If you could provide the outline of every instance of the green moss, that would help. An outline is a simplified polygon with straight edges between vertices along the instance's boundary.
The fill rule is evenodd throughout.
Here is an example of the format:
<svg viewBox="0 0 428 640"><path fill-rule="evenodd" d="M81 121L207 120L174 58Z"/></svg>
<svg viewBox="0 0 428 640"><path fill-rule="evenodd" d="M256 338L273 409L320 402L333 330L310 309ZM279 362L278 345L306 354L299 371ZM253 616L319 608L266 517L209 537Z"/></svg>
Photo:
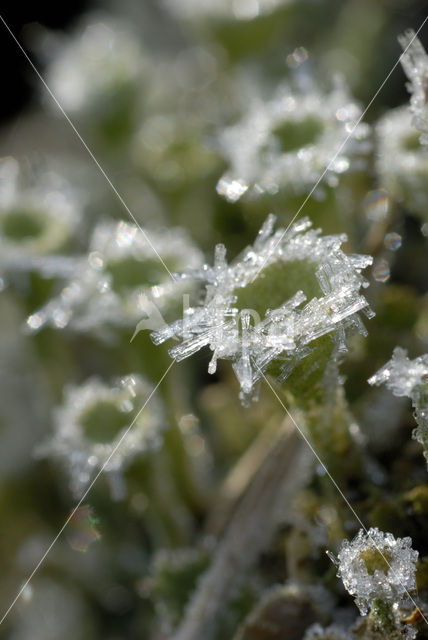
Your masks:
<svg viewBox="0 0 428 640"><path fill-rule="evenodd" d="M375 599L372 603L371 609L370 616L374 623L375 628L376 628L384 633L391 633L395 630L394 618L389 604L380 599Z"/></svg>
<svg viewBox="0 0 428 640"><path fill-rule="evenodd" d="M293 122L287 121L282 123L275 128L272 133L279 142L282 153L291 152L311 144L315 144L323 130L323 123L318 119L313 117L309 117L300 122Z"/></svg>
<svg viewBox="0 0 428 640"><path fill-rule="evenodd" d="M129 425L131 420L129 414L123 412L118 409L113 402L102 401L83 412L80 421L86 436L95 442L104 443L110 442L121 430Z"/></svg>
<svg viewBox="0 0 428 640"><path fill-rule="evenodd" d="M209 557L207 553L202 551L196 554L187 553L187 549L183 551L168 552L159 562L155 563L154 574L151 581L151 595L155 601L161 601L175 625L179 621L194 590L198 579L209 565Z"/></svg>
<svg viewBox="0 0 428 640"><path fill-rule="evenodd" d="M21 210L23 211L12 211L4 217L1 222L1 228L4 235L12 240L16 240L32 238L40 236L44 229L44 223L40 215L36 212Z"/></svg>
<svg viewBox="0 0 428 640"><path fill-rule="evenodd" d="M309 299L323 294L315 274L316 268L314 264L304 260L289 262L283 262L278 260L262 270L255 280L244 288L236 290L237 300L237 308L242 309L251 309L257 312L262 319L268 309L276 309L293 296L298 290L302 290Z"/></svg>

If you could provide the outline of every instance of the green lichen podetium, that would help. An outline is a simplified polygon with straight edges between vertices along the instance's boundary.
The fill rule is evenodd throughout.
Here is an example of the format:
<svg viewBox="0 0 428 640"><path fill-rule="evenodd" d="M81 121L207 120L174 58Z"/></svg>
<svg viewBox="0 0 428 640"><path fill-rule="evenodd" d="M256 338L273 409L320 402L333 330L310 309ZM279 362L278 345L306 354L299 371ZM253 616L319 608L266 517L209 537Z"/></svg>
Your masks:
<svg viewBox="0 0 428 640"><path fill-rule="evenodd" d="M303 291L308 301L315 297L319 297L323 295L318 281L315 274L316 265L308 260L298 260L290 262L284 262L279 260L265 267L255 280L245 287L236 291L237 297L236 305L239 310L250 309L255 311L262 319L268 310L278 308L293 296L299 290ZM309 404L320 403L324 401L324 391L319 387L327 364L331 358L334 346L331 337L327 335L319 338L311 343L312 352L297 365L285 382L285 386L292 394L299 405L306 408ZM268 367L267 373L277 379L281 374L281 367L282 361L279 360Z"/></svg>
<svg viewBox="0 0 428 640"><path fill-rule="evenodd" d="M88 439L100 443L106 443L110 442L117 436L120 431L128 426L132 419L129 413L123 412L112 401L101 401L89 408L82 413L80 421L85 434Z"/></svg>
<svg viewBox="0 0 428 640"><path fill-rule="evenodd" d="M4 216L0 223L1 229L5 236L11 240L24 240L34 238L41 235L43 233L45 226L41 215L33 211L19 210L21 211L13 211Z"/></svg>
<svg viewBox="0 0 428 640"><path fill-rule="evenodd" d="M391 555L385 550L374 549L368 548L362 552L360 557L364 562L368 572L372 576L376 570L379 570L386 574L388 570L390 563L392 559Z"/></svg>
<svg viewBox="0 0 428 640"><path fill-rule="evenodd" d="M323 125L321 121L311 116L300 122L293 122L287 121L280 124L272 130L272 134L276 139L280 146L281 151L284 153L300 149L310 144L315 144L323 130Z"/></svg>

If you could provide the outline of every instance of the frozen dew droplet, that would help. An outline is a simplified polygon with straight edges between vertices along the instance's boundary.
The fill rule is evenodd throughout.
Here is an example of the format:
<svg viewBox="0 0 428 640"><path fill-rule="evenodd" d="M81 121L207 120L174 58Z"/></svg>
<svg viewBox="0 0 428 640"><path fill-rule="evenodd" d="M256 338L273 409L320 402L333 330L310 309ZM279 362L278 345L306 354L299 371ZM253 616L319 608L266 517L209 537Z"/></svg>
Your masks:
<svg viewBox="0 0 428 640"><path fill-rule="evenodd" d="M235 202L248 190L248 185L242 180L237 180L229 178L227 176L223 176L219 181L216 188L218 194L223 196L230 202Z"/></svg>
<svg viewBox="0 0 428 640"><path fill-rule="evenodd" d="M81 552L86 552L91 544L100 539L101 535L97 529L98 519L94 516L92 508L88 505L82 505L74 512L67 526L66 535L69 544L72 549Z"/></svg>
<svg viewBox="0 0 428 640"><path fill-rule="evenodd" d="M392 251L396 251L397 250L401 247L402 243L402 236L395 232L391 232L391 233L386 234L384 240L384 244L386 248Z"/></svg>
<svg viewBox="0 0 428 640"><path fill-rule="evenodd" d="M308 52L305 47L301 46L296 48L292 53L286 56L286 63L289 67L294 69L298 67L307 60L309 56Z"/></svg>
<svg viewBox="0 0 428 640"><path fill-rule="evenodd" d="M363 206L368 219L375 222L384 220L387 216L389 211L390 203L389 195L385 189L380 188L368 192L364 199Z"/></svg>
<svg viewBox="0 0 428 640"><path fill-rule="evenodd" d="M374 280L378 282L384 283L388 281L390 277L390 269L389 265L387 261L383 259L379 259L374 264L372 272Z"/></svg>

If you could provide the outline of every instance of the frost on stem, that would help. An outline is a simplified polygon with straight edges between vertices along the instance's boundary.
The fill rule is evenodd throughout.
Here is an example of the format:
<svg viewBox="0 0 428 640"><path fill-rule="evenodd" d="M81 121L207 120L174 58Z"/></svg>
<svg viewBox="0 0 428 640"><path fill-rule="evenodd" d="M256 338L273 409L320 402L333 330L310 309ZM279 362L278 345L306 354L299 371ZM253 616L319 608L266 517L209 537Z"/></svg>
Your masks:
<svg viewBox="0 0 428 640"><path fill-rule="evenodd" d="M420 41L416 36L414 30L408 29L403 35L399 36L399 42L404 51L400 59L403 68L410 82L406 86L411 95L410 104L410 109L413 115L412 123L416 129L422 133L419 139L422 144L428 144L428 57Z"/></svg>
<svg viewBox="0 0 428 640"><path fill-rule="evenodd" d="M258 383L264 373L276 360L280 368L279 379L284 381L297 365L321 345L324 359L310 364L314 367L325 365L330 360L332 349L325 346L323 339L328 335L334 340L327 342L339 352L346 352L346 330L355 328L364 334L365 330L358 315L359 310L367 310L368 303L360 293L360 288L368 285L361 275L361 270L372 263L371 256L345 255L340 248L347 236L322 236L320 230L311 229L311 222L305 218L286 231L280 228L274 232L275 217L271 214L263 225L253 246L248 248L229 265L226 260L225 245L216 245L214 267L206 265L181 277L196 277L206 284L204 304L186 309L183 318L152 334L153 341L158 344L176 336L183 340L169 351L172 357L181 360L208 346L213 353L208 369L209 373L215 373L218 358L231 360L241 388L241 400L256 399Z"/></svg>
<svg viewBox="0 0 428 640"><path fill-rule="evenodd" d="M161 444L165 423L162 406L156 395L150 398L149 406L140 411L152 392L152 386L139 375L130 374L112 385L108 385L96 378L90 379L80 386L72 386L66 389L64 403L54 412L54 433L50 439L36 450L37 457L51 457L58 460L68 470L70 477L70 487L76 498L81 497L93 476L106 464L105 469L110 481L113 495L117 498L123 497L124 491L122 472L133 458L140 453L157 449Z"/></svg>
<svg viewBox="0 0 428 640"><path fill-rule="evenodd" d="M264 193L274 194L281 190L300 193L313 186L327 168L323 181L334 188L339 183L339 175L349 170L356 161L353 155L367 150L368 125L362 124L356 125L362 110L351 98L345 85L340 81L336 81L332 91L324 95L313 85L304 93L296 93L287 85L280 86L272 100L265 102L255 97L251 100L246 114L238 123L224 130L220 137L220 146L230 167L218 182L217 192L233 203L242 197L255 198ZM340 148L349 136L346 146ZM337 157L331 158L337 152Z"/></svg>
<svg viewBox="0 0 428 640"><path fill-rule="evenodd" d="M81 219L80 206L75 194L65 180L58 174L52 171L40 173L35 180L22 170L18 161L11 157L0 159L0 272L28 271L36 269L48 276L69 273L72 266L64 256L47 255L63 250L74 234Z"/></svg>
<svg viewBox="0 0 428 640"><path fill-rule="evenodd" d="M414 410L414 416L418 425L412 436L423 445L424 455L428 463L428 353L411 360L407 356L407 351L397 346L393 352L392 358L373 376L367 381L372 385L379 385L385 383L387 387L397 397L407 396L411 399Z"/></svg>
<svg viewBox="0 0 428 640"><path fill-rule="evenodd" d="M390 533L384 533L376 528L372 528L367 532L361 529L357 535L351 542L347 540L343 541L336 560L338 571L337 576L342 579L345 589L354 597L361 614L366 615L374 606L378 606L380 601L394 611L411 602L408 594L416 589L415 566L419 553L411 548L412 541L409 537L403 538L396 538Z"/></svg>
<svg viewBox="0 0 428 640"><path fill-rule="evenodd" d="M35 331L47 325L62 329L68 327L76 331L95 331L100 333L105 326L132 327L143 317L149 317L154 324L146 328L152 328L164 325L162 315L175 300L179 294L189 290L185 283L174 282L158 256L160 256L171 272L181 270L190 264L193 269L202 265L202 254L192 244L182 229L144 232L135 225L122 222L100 223L94 231L90 244L89 254L86 259L82 259L76 275L68 281L59 295L29 317L27 323L30 330Z"/></svg>
<svg viewBox="0 0 428 640"><path fill-rule="evenodd" d="M401 107L387 112L377 123L375 129L377 141L378 152L375 162L375 168L380 178L381 184L397 201L403 202L406 208L427 220L428 202L428 188L427 184L428 164L428 149L419 144L418 135L411 123L411 115L406 107Z"/></svg>

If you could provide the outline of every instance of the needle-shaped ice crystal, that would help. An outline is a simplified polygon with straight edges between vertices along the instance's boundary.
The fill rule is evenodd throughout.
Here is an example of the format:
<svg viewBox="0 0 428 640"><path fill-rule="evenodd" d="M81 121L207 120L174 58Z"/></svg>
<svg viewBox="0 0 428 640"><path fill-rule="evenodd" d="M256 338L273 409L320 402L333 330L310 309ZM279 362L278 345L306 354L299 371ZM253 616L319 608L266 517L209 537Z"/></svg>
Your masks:
<svg viewBox="0 0 428 640"><path fill-rule="evenodd" d="M371 528L366 532L361 529L357 535L351 542L347 540L343 541L337 557L338 575L342 580L346 590L354 597L362 615L366 615L374 600L380 600L391 605L401 605L409 601L409 594L416 589L415 571L415 564L419 553L411 548L412 541L409 537L403 538L396 538L390 533L385 533L376 528Z"/></svg>
<svg viewBox="0 0 428 640"><path fill-rule="evenodd" d="M165 421L161 404L157 396L150 396L153 390L150 384L139 375L131 374L110 385L103 382L97 378L91 378L80 386L72 386L66 389L64 403L54 411L54 431L51 438L36 450L37 457L51 457L60 461L70 474L70 487L76 498L81 496L95 474L103 468L110 478L113 494L117 497L122 497L124 490L121 473L135 456L143 452L156 449L161 445ZM141 412L141 408L150 397L150 401Z"/></svg>
<svg viewBox="0 0 428 640"><path fill-rule="evenodd" d="M69 327L76 331L97 331L100 335L104 327L134 327L141 319L146 319L146 328L151 329L165 325L162 314L171 302L176 300L180 294L190 290L186 283L173 281L158 256L159 254L171 272L179 271L186 267L197 268L202 264L202 255L181 229L142 232L136 225L122 222L100 223L93 232L88 257L82 260L75 277L69 280L59 295L29 317L27 323L30 330L38 330L47 324L56 328Z"/></svg>
<svg viewBox="0 0 428 640"><path fill-rule="evenodd" d="M273 230L275 217L270 215L261 229L255 242L229 265L226 260L225 245L216 245L214 267L207 265L191 274L205 283L205 298L202 305L186 309L183 318L151 334L156 345L174 336L181 338L181 342L170 350L171 357L181 360L208 346L213 353L208 370L214 374L218 358L231 360L241 388L241 397L244 401L256 395L257 384L262 374L276 360L282 367L282 379L286 378L296 365L312 352L312 347L319 337L331 335L339 351L346 351L345 332L353 327L363 333L364 329L357 312L367 309L368 304L359 289L367 285L360 271L373 262L369 256L345 255L340 247L346 236L322 236L320 230L310 229L311 224L306 218L293 225L286 233L284 229ZM293 289L295 283L307 291Z"/></svg>
<svg viewBox="0 0 428 640"><path fill-rule="evenodd" d="M409 29L403 35L399 36L399 41L404 51L400 59L403 68L409 80L407 87L411 95L410 104L410 108L413 115L412 122L415 128L421 132L420 141L423 144L428 144L428 57L420 41L413 30Z"/></svg>
<svg viewBox="0 0 428 640"><path fill-rule="evenodd" d="M344 83L337 81L331 92L323 94L314 86L305 92L298 93L285 85L279 87L274 97L269 101L263 101L255 97L250 100L246 113L238 123L224 130L220 136L220 146L229 167L218 183L217 192L233 203L243 197L255 198L264 193L274 194L283 189L296 193L301 193L316 183L326 169L323 181L333 187L338 184L339 175L352 168L353 156L357 147L361 153L367 146L368 125L356 123L361 115L361 109L350 96Z"/></svg>
<svg viewBox="0 0 428 640"><path fill-rule="evenodd" d="M397 397L407 396L411 399L414 410L414 416L418 425L412 436L423 445L424 455L428 463L428 353L411 360L407 356L407 351L397 346L393 352L392 358L374 375L367 381L372 385L385 384L390 391Z"/></svg>

